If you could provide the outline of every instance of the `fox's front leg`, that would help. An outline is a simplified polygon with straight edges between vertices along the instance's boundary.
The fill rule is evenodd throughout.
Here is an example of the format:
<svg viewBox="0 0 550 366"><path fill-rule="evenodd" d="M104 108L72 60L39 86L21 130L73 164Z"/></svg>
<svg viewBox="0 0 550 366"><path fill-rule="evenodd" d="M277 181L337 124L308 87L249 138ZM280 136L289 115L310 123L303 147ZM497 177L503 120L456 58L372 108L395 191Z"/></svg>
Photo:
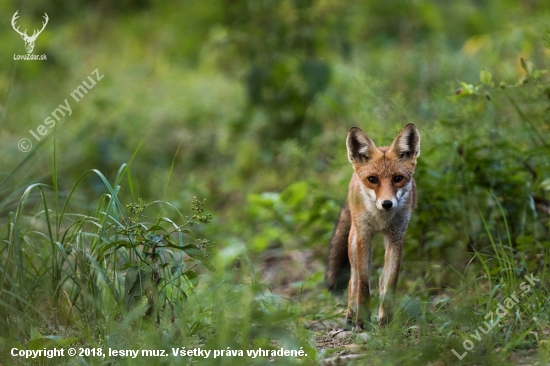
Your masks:
<svg viewBox="0 0 550 366"><path fill-rule="evenodd" d="M356 232L354 227L352 226L349 233L348 242L348 253L350 265L350 280L348 286L348 305L345 318L348 324L353 324L355 316L358 305L357 302L357 296L358 278L357 274L356 237Z"/></svg>
<svg viewBox="0 0 550 366"><path fill-rule="evenodd" d="M370 286L369 282L372 253L371 250L371 237L366 235L360 235L353 226L350 231L348 252L350 261L351 271L351 277L348 292L348 309L346 315L347 322L352 322L356 329L363 328L363 321L370 322Z"/></svg>
<svg viewBox="0 0 550 366"><path fill-rule="evenodd" d="M403 244L403 236L391 235L385 235L385 260L383 270L379 282L380 306L378 316L378 321L381 326L388 324L392 320L395 303L396 292L402 256Z"/></svg>

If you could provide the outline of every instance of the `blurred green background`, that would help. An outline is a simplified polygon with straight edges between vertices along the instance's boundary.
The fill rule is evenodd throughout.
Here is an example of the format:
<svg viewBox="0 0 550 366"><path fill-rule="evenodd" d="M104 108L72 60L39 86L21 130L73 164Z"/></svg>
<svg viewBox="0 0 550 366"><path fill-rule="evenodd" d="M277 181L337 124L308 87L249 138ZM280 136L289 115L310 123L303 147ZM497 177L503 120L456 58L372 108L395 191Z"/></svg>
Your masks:
<svg viewBox="0 0 550 366"><path fill-rule="evenodd" d="M331 234L352 170L346 156L345 137L350 126L359 126L379 145L389 145L404 124L414 122L422 135L421 152L415 177L419 193L418 206L408 230L399 292L412 294L423 289L423 299L438 295L449 286L457 286L474 252L490 252L493 237L513 249L518 273L548 270L550 164L550 88L545 85L544 73L527 73L519 58L530 61L536 70L546 69L549 59L550 2L531 0L406 1L250 0L155 2L149 0L99 1L0 1L0 147L0 220L5 223L28 185L35 182L52 183L54 145L60 195L65 196L85 170L96 168L113 181L121 164L130 162L130 174L118 194L123 203L164 199L179 208L188 207L193 196L207 198L206 211L213 213L213 224L203 230L216 245L214 252L233 258L245 253L260 270L267 257L281 258L292 252L307 250L314 269L298 268L306 276L313 276L314 289L321 292L323 266ZM18 9L21 29L39 28L44 11L50 19L36 43L34 54L47 54L47 61L14 61L12 54L25 54L24 43L10 26L11 16ZM69 209L85 214L93 211L106 187L91 175L79 187ZM72 108L40 144L30 135L67 97ZM69 96L96 68L103 77L78 103ZM23 154L17 145L20 138L32 139L32 151ZM382 246L377 247L374 257L375 267L382 265ZM40 207L41 196L32 194L28 202ZM481 70L491 73L492 80L479 81ZM170 167L174 159L174 170L165 195Z"/></svg>
<svg viewBox="0 0 550 366"><path fill-rule="evenodd" d="M166 197L180 205L195 195L207 198L225 240L238 240L262 250L271 245L307 245L324 252L352 171L345 154L345 136L350 126L359 125L380 145L389 144L404 123L416 123L422 135L422 154L416 176L420 197L407 247L418 258L456 259L484 233L475 204L484 212L491 188L515 218L510 223L514 231L529 236L525 223L534 219L528 197L533 193L542 197L539 185L550 174L534 138L548 141L548 120L543 118L547 97L534 87L493 93L491 103L481 98L455 103L450 99L461 81L477 82L480 69L488 69L496 80L514 84L525 72L518 61L522 56L543 69L550 51L542 45L550 4L534 1L428 1L351 2L301 1L188 1L164 5L146 1L46 3L4 3L1 48L6 55L0 60L0 95L2 99L2 170L5 177L27 157L25 164L2 185L2 211L12 210L25 186L22 182L50 181L53 129L40 147L28 131L37 128L67 97L73 111L55 129L61 190L68 190L83 172L94 167L113 179L121 164L129 161L139 144L144 142L131 166L136 189L120 193L150 200L162 198L169 166L179 147L173 179ZM19 9L21 30L38 28L44 11L51 20L37 40L34 53L47 55L48 61L14 62L11 54L25 54L22 40L9 26L10 15ZM281 205L290 226L261 217L262 200L249 195L281 191L300 181L303 195ZM78 103L69 96L96 68L104 78ZM532 122L541 136L533 136L507 99L511 92L528 114L537 114ZM105 189L91 179L80 193L84 204ZM32 139L34 146L30 153L21 153L16 146L20 138ZM281 230L288 230L289 241L279 242Z"/></svg>

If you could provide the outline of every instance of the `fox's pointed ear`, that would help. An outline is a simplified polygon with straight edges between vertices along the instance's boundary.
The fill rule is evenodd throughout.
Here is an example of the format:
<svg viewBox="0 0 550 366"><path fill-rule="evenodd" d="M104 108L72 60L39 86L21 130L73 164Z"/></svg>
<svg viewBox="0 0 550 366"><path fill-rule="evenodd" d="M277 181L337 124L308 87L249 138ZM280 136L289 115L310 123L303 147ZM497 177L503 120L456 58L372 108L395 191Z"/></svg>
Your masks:
<svg viewBox="0 0 550 366"><path fill-rule="evenodd" d="M354 163L361 164L367 162L372 156L372 154L376 147L374 143L359 127L353 127L349 130L346 142L349 162Z"/></svg>
<svg viewBox="0 0 550 366"><path fill-rule="evenodd" d="M395 139L391 146L391 150L399 157L397 158L407 160L416 159L420 154L420 136L418 131L416 127L413 123L409 123L403 127L401 131Z"/></svg>

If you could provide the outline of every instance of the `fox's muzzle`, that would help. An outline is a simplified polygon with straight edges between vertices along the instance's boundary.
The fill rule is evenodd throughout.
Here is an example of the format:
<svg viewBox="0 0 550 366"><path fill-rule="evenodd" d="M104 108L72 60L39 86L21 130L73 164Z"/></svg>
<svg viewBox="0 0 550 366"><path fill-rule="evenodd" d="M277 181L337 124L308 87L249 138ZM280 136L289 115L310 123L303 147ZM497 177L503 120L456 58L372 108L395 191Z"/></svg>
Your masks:
<svg viewBox="0 0 550 366"><path fill-rule="evenodd" d="M393 205L393 202L389 200L386 200L381 203L383 204L381 204L384 209L387 210L391 209Z"/></svg>

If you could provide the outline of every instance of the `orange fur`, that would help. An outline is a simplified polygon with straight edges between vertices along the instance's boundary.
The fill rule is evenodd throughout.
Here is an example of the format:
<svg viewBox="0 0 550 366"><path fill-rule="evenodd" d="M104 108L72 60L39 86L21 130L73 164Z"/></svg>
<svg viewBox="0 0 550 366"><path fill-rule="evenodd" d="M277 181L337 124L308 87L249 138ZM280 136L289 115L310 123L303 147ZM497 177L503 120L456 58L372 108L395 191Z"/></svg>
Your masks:
<svg viewBox="0 0 550 366"><path fill-rule="evenodd" d="M391 321L401 261L404 237L412 211L416 206L417 194L413 174L420 151L420 137L414 124L406 124L390 147L376 147L374 143L363 131L356 127L351 128L346 141L349 159L352 164L354 171L349 185L347 202L342 211L331 242L326 278L330 290L337 291L342 282L342 273L346 268L350 269L351 274L348 286L348 308L345 317L357 327L362 327L364 321L370 321L370 281L372 250L371 242L375 234L382 233L385 239L385 262L379 282L380 304L378 320L382 326ZM344 253L348 254L349 266L343 261Z"/></svg>

